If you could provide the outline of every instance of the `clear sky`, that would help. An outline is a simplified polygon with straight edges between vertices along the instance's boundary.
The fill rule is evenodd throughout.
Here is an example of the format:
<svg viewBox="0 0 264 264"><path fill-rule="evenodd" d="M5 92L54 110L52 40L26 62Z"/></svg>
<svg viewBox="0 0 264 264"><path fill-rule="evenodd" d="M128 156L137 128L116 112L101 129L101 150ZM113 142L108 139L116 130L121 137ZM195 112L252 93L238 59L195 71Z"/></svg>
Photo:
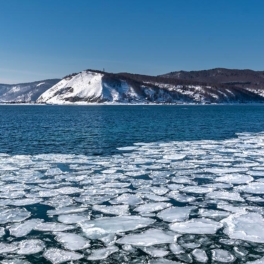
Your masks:
<svg viewBox="0 0 264 264"><path fill-rule="evenodd" d="M68 74L90 68L102 70L104 67L107 72L128 72L155 75L180 70L199 70L220 67L245 69L264 70L264 0L258 0L0 0L0 83L14 83L39 80L50 78L60 78Z"/></svg>

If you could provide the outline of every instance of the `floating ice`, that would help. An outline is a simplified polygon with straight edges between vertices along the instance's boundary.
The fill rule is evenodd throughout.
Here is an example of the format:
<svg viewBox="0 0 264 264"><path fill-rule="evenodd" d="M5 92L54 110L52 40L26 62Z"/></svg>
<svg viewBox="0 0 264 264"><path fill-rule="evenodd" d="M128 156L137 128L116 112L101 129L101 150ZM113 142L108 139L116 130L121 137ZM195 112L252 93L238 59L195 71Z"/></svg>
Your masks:
<svg viewBox="0 0 264 264"><path fill-rule="evenodd" d="M190 207L171 207L162 211L161 212L157 214L157 217L167 222L175 222L184 221L188 219L191 211L197 207L188 206Z"/></svg>
<svg viewBox="0 0 264 264"><path fill-rule="evenodd" d="M0 210L0 224L5 224L11 222L20 222L30 217L31 213L29 212L24 208L15 208L13 209L6 209Z"/></svg>
<svg viewBox="0 0 264 264"><path fill-rule="evenodd" d="M110 247L99 249L93 250L91 255L89 257L88 255L88 260L98 260L105 259L112 254L118 251L119 251L118 247L114 246L108 246Z"/></svg>
<svg viewBox="0 0 264 264"><path fill-rule="evenodd" d="M150 200L160 202L164 201L168 201L169 199L166 197L161 196L153 194L145 194L141 197L146 198Z"/></svg>
<svg viewBox="0 0 264 264"><path fill-rule="evenodd" d="M186 203L193 202L197 199L195 197L183 194L178 193L180 192L174 191L172 191L168 194L167 195L168 197L182 203Z"/></svg>
<svg viewBox="0 0 264 264"><path fill-rule="evenodd" d="M138 146L128 146L126 147L121 147L117 148L118 150L123 151L130 151L134 150L138 148Z"/></svg>
<svg viewBox="0 0 264 264"><path fill-rule="evenodd" d="M156 221L155 220L138 216L119 216L117 217L109 217L92 220L79 223L83 231L86 235L88 238L95 239L101 238L106 236L109 234L125 232L142 228L154 223Z"/></svg>
<svg viewBox="0 0 264 264"><path fill-rule="evenodd" d="M159 211L161 210L169 207L172 206L170 203L160 202L156 202L158 203L148 203L141 205L134 209L134 211L141 213L149 213Z"/></svg>
<svg viewBox="0 0 264 264"><path fill-rule="evenodd" d="M140 248L140 249L149 255L156 258L161 258L167 256L169 253L169 251L162 249L154 247L144 247Z"/></svg>
<svg viewBox="0 0 264 264"><path fill-rule="evenodd" d="M49 248L43 255L45 258L54 264L58 264L63 263L69 261L74 261L83 258L83 255L75 252L62 250L61 249L53 248Z"/></svg>
<svg viewBox="0 0 264 264"><path fill-rule="evenodd" d="M45 246L44 242L38 239L29 239L27 240L21 241L19 244L19 251L18 249L17 254L22 255L26 255L35 254L39 252L43 251L43 250Z"/></svg>
<svg viewBox="0 0 264 264"><path fill-rule="evenodd" d="M67 214L83 212L88 210L89 209L85 207L81 207L72 206L68 207L65 207L54 210L49 210L48 209L47 214L52 215L56 215Z"/></svg>
<svg viewBox="0 0 264 264"><path fill-rule="evenodd" d="M236 258L229 252L225 250L221 249L215 249L213 250L212 251L212 259L219 262L224 263L230 263L234 262Z"/></svg>
<svg viewBox="0 0 264 264"><path fill-rule="evenodd" d="M203 263L207 263L208 259L208 257L205 251L201 249L196 249L192 251L192 254L196 260L197 261Z"/></svg>
<svg viewBox="0 0 264 264"><path fill-rule="evenodd" d="M225 226L224 233L228 235L231 239L238 239L259 243L264 243L264 219L260 214L256 213L245 213L243 214L233 214L226 218L221 221L224 225Z"/></svg>
<svg viewBox="0 0 264 264"><path fill-rule="evenodd" d="M172 253L175 254L175 255L184 253L185 251L180 245L176 244L170 244L169 247Z"/></svg>
<svg viewBox="0 0 264 264"><path fill-rule="evenodd" d="M75 187L63 187L61 188L55 190L55 191L61 194L74 194L83 192L83 190L79 188Z"/></svg>
<svg viewBox="0 0 264 264"><path fill-rule="evenodd" d="M15 259L10 259L2 260L0 263L3 264L32 264L26 260L17 258Z"/></svg>
<svg viewBox="0 0 264 264"><path fill-rule="evenodd" d="M0 242L0 254L12 252L16 251L18 248L18 244L16 243L12 243L8 244L6 243Z"/></svg>
<svg viewBox="0 0 264 264"><path fill-rule="evenodd" d="M110 201L111 204L126 204L134 206L135 205L140 204L144 201L138 196L140 195L128 194L126 193Z"/></svg>
<svg viewBox="0 0 264 264"><path fill-rule="evenodd" d="M159 258L157 259L153 259L148 262L148 264L181 264L183 263L172 261L173 260L168 260L163 258Z"/></svg>
<svg viewBox="0 0 264 264"><path fill-rule="evenodd" d="M89 217L91 216L87 216L76 214L69 214L65 215L60 215L59 214L58 221L65 224L73 224L78 223L82 221L88 220L90 219Z"/></svg>
<svg viewBox="0 0 264 264"><path fill-rule="evenodd" d="M26 198L22 199L12 200L7 201L6 205L20 206L24 206L28 205L37 204L43 201L41 200L43 199L35 198Z"/></svg>
<svg viewBox="0 0 264 264"><path fill-rule="evenodd" d="M173 160L181 160L185 158L186 156L187 155L175 154L167 154L169 155L164 155L163 157L164 159Z"/></svg>
<svg viewBox="0 0 264 264"><path fill-rule="evenodd" d="M190 193L199 194L204 194L209 193L213 191L213 188L210 188L198 186L187 186L189 187L185 187L179 190L182 192Z"/></svg>
<svg viewBox="0 0 264 264"><path fill-rule="evenodd" d="M137 246L141 246L145 247L161 244L167 244L176 242L177 237L179 237L179 235L165 233L164 231L157 229L151 229L139 234L132 234L125 236L122 238L116 241L117 243L122 244L127 244Z"/></svg>
<svg viewBox="0 0 264 264"><path fill-rule="evenodd" d="M17 237L21 237L25 236L31 232L35 227L43 221L44 220L38 219L31 219L21 223L12 225L9 230L11 235Z"/></svg>
<svg viewBox="0 0 264 264"><path fill-rule="evenodd" d="M176 232L188 234L215 234L219 228L220 229L223 225L220 223L209 219L203 218L194 219L184 222L182 222L170 224L170 229Z"/></svg>
<svg viewBox="0 0 264 264"><path fill-rule="evenodd" d="M75 251L76 250L80 250L85 249L90 247L90 245L89 241L80 235L72 233L68 233L58 232L60 233L55 233L56 235L55 239L59 242L63 244L64 248L67 249Z"/></svg>
<svg viewBox="0 0 264 264"><path fill-rule="evenodd" d="M214 191L212 192L207 194L206 197L212 199L219 199L233 201L238 201L243 202L244 200L240 195L239 193L235 193L224 191Z"/></svg>
<svg viewBox="0 0 264 264"><path fill-rule="evenodd" d="M219 177L216 178L215 181L220 182L235 184L245 184L250 182L254 180L254 178L248 175L242 174L227 174L227 175Z"/></svg>
<svg viewBox="0 0 264 264"><path fill-rule="evenodd" d="M95 205L91 208L95 211L98 211L104 213L104 214L117 215L124 215L128 214L129 205L114 205L110 206L104 205Z"/></svg>
<svg viewBox="0 0 264 264"><path fill-rule="evenodd" d="M75 229L75 226L69 225L65 225L60 223L52 222L44 222L46 223L41 223L34 227L35 230L46 232L52 231L53 232L59 232L71 230Z"/></svg>
<svg viewBox="0 0 264 264"><path fill-rule="evenodd" d="M247 264L263 264L264 262L264 257L261 257L263 258L253 261L249 261L245 263Z"/></svg>
<svg viewBox="0 0 264 264"><path fill-rule="evenodd" d="M257 194L264 194L264 183L258 182L250 182L252 183L247 184L249 185L239 186L237 189L246 193Z"/></svg>
<svg viewBox="0 0 264 264"><path fill-rule="evenodd" d="M217 221L222 220L222 219L227 217L231 214L225 211L215 210L203 209L199 209L199 215L202 217L209 218L213 219Z"/></svg>
<svg viewBox="0 0 264 264"><path fill-rule="evenodd" d="M0 237L4 236L5 234L5 229L2 227L0 227Z"/></svg>

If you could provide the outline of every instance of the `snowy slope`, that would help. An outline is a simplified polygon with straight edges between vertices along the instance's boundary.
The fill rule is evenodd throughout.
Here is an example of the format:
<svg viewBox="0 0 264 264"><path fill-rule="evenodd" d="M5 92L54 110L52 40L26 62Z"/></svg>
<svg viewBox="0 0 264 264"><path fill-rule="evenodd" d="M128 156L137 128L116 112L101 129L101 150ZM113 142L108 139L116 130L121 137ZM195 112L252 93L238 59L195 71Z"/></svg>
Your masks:
<svg viewBox="0 0 264 264"><path fill-rule="evenodd" d="M136 78L135 75L123 74L112 74L96 71L88 70L80 73L67 76L40 96L37 101L38 103L57 104L69 104L106 103L196 103L200 104L209 103L227 103L264 102L263 94L251 91L247 89L230 87L226 88L214 86L192 85L185 84L180 86L169 82L163 82L169 79L163 79L161 82L160 79L155 77L141 76Z"/></svg>
<svg viewBox="0 0 264 264"><path fill-rule="evenodd" d="M37 101L38 103L57 104L82 103L97 103L108 102L112 103L116 102L125 103L129 103L161 101L165 102L169 100L173 100L169 92L164 91L156 87L155 88L130 80L123 79L116 75L100 73L101 72L84 71L78 74L64 78L59 83L55 85L40 96Z"/></svg>
<svg viewBox="0 0 264 264"><path fill-rule="evenodd" d="M17 84L13 85L5 84L0 84L0 102L4 103L13 102L29 102L36 101L39 96L44 92L54 85L59 81L61 80L58 79L52 79L48 80L40 81L29 83Z"/></svg>

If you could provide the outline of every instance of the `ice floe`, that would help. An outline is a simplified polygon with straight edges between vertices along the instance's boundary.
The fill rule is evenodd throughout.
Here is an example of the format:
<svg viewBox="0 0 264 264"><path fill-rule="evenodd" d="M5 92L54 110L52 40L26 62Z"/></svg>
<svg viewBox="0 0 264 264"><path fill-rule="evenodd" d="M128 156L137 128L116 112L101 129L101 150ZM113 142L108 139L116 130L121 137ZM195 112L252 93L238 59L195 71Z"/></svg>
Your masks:
<svg viewBox="0 0 264 264"><path fill-rule="evenodd" d="M91 255L88 256L88 260L92 260L90 261L97 260L106 259L107 257L116 252L119 251L118 247L114 246L108 246L110 247L99 249L93 250L91 254Z"/></svg>
<svg viewBox="0 0 264 264"><path fill-rule="evenodd" d="M169 222L178 222L187 220L191 211L197 207L192 206L188 206L190 207L171 207L162 211L156 215L158 217L164 221Z"/></svg>
<svg viewBox="0 0 264 264"><path fill-rule="evenodd" d="M19 251L18 249L17 254L22 255L29 255L38 253L42 251L44 251L43 250L45 246L44 242L38 239L29 239L27 240L21 241L19 244Z"/></svg>
<svg viewBox="0 0 264 264"><path fill-rule="evenodd" d="M170 224L170 229L176 232L188 234L215 234L219 228L220 229L223 225L220 223L209 219L203 218L196 218L198 219L194 219L184 222L182 222Z"/></svg>
<svg viewBox="0 0 264 264"><path fill-rule="evenodd" d="M58 264L70 261L73 261L78 260L83 258L83 255L75 252L62 250L61 249L53 248L49 248L48 250L44 252L43 256L48 260L54 264Z"/></svg>

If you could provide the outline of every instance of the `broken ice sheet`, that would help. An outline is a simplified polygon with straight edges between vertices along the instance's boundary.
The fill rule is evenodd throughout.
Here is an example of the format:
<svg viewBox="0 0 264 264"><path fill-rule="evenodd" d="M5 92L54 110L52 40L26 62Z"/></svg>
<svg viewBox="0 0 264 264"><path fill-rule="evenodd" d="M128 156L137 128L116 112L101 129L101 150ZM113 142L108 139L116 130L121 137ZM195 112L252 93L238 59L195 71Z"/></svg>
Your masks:
<svg viewBox="0 0 264 264"><path fill-rule="evenodd" d="M17 237L21 237L25 236L31 232L37 225L43 221L44 220L38 219L31 219L21 223L17 223L12 225L9 229L10 234L13 236Z"/></svg>
<svg viewBox="0 0 264 264"><path fill-rule="evenodd" d="M164 230L154 229L150 229L142 233L136 234L130 234L121 238L122 239L117 240L116 243L123 244L127 244L135 246L141 246L145 247L161 244L168 244L176 242L177 239L180 235L174 233L166 232L162 231Z"/></svg>
<svg viewBox="0 0 264 264"><path fill-rule="evenodd" d="M58 216L58 221L65 224L73 224L78 223L82 221L88 220L90 219L90 215L74 214L69 214L63 215L63 214Z"/></svg>
<svg viewBox="0 0 264 264"><path fill-rule="evenodd" d="M212 258L215 262L216 261L223 263L230 263L234 262L236 258L229 252L225 250L221 249L216 249L212 250Z"/></svg>
<svg viewBox="0 0 264 264"><path fill-rule="evenodd" d="M264 219L261 214L255 213L239 213L237 214L233 214L226 218L221 221L224 225L225 226L224 231L224 233L228 235L231 239L239 239L252 242L260 243L264 243Z"/></svg>
<svg viewBox="0 0 264 264"><path fill-rule="evenodd" d="M12 252L16 251L18 248L18 244L16 243L6 243L0 242L0 254Z"/></svg>
<svg viewBox="0 0 264 264"><path fill-rule="evenodd" d="M78 213L83 212L88 210L88 208L86 207L82 207L71 206L67 207L63 207L55 210L48 210L47 213L49 215L58 215L65 214Z"/></svg>
<svg viewBox="0 0 264 264"><path fill-rule="evenodd" d="M238 201L243 202L244 200L240 195L239 193L223 191L212 191L212 192L207 194L206 197L212 199L219 199L233 201Z"/></svg>
<svg viewBox="0 0 264 264"><path fill-rule="evenodd" d="M60 243L62 243L64 248L67 249L72 250L72 251L85 249L90 247L90 245L89 240L86 239L82 236L77 234L71 233L66 233L60 232L56 233L57 232L53 233L56 235L55 239Z"/></svg>
<svg viewBox="0 0 264 264"><path fill-rule="evenodd" d="M30 217L31 213L29 212L24 208L16 208L12 209L0 209L0 224L5 224L11 222L21 222Z"/></svg>
<svg viewBox="0 0 264 264"><path fill-rule="evenodd" d="M1 261L0 263L3 264L32 264L28 261L23 259L20 259L16 257L15 259L6 259Z"/></svg>
<svg viewBox="0 0 264 264"><path fill-rule="evenodd" d="M159 202L155 203L148 203L140 205L133 210L140 213L150 213L162 210L163 209L167 208L171 206L172 206L172 204L163 202Z"/></svg>
<svg viewBox="0 0 264 264"><path fill-rule="evenodd" d="M188 219L191 211L197 207L192 206L188 206L186 207L171 207L162 211L161 212L157 214L157 217L167 222L175 222L184 221Z"/></svg>
<svg viewBox="0 0 264 264"><path fill-rule="evenodd" d="M49 248L48 251L47 249L43 255L45 258L54 264L58 264L63 263L69 261L73 261L78 260L83 258L83 255L75 252L62 250L61 249L53 248Z"/></svg>
<svg viewBox="0 0 264 264"><path fill-rule="evenodd" d="M127 205L114 205L110 206L104 205L95 205L92 207L93 211L97 211L101 212L105 214L116 215L124 215L128 214L129 206Z"/></svg>
<svg viewBox="0 0 264 264"><path fill-rule="evenodd" d="M205 251L201 249L196 249L192 251L192 254L197 261L203 263L207 263L208 259L208 257Z"/></svg>
<svg viewBox="0 0 264 264"><path fill-rule="evenodd" d="M136 204L141 204L143 201L140 197L139 195L129 194L125 194L127 193L123 194L116 198L110 201L111 204L127 204L133 206L138 205Z"/></svg>
<svg viewBox="0 0 264 264"><path fill-rule="evenodd" d="M118 247L114 246L110 246L106 248L102 248L93 250L92 251L91 255L88 256L88 260L92 260L90 261L96 260L100 260L108 258L108 256L109 256L114 253L118 251L119 251Z"/></svg>
<svg viewBox="0 0 264 264"><path fill-rule="evenodd" d="M153 259L149 260L148 264L182 264L182 262L178 262L162 258L157 258L159 259Z"/></svg>
<svg viewBox="0 0 264 264"><path fill-rule="evenodd" d="M89 221L85 221L80 223L79 224L86 236L91 239L99 239L104 237L110 234L114 234L119 233L130 231L145 227L154 223L156 221L155 220L148 218L137 216L118 216L116 217L109 217L101 218Z"/></svg>
<svg viewBox="0 0 264 264"><path fill-rule="evenodd" d="M76 227L72 225L65 225L60 223L52 222L43 222L45 223L41 223L34 227L34 230L46 232L52 231L50 232L59 232L71 230L75 229Z"/></svg>
<svg viewBox="0 0 264 264"><path fill-rule="evenodd" d="M153 247L140 247L140 249L149 255L156 258L161 258L167 256L169 253L169 251L159 248Z"/></svg>
<svg viewBox="0 0 264 264"><path fill-rule="evenodd" d="M38 239L29 239L27 240L21 241L19 244L19 251L18 249L17 254L22 255L26 255L35 254L39 252L43 251L43 250L45 246L44 242Z"/></svg>
<svg viewBox="0 0 264 264"><path fill-rule="evenodd" d="M217 210L203 209L199 209L199 215L202 217L214 219L214 220L219 221L223 219L224 218L228 217L230 214L229 212Z"/></svg>
<svg viewBox="0 0 264 264"><path fill-rule="evenodd" d="M216 178L215 181L219 182L235 184L245 184L250 182L254 180L254 178L248 175L242 174L227 174L227 175L219 177Z"/></svg>
<svg viewBox="0 0 264 264"><path fill-rule="evenodd" d="M198 219L194 219L184 222L174 223L169 226L171 230L179 233L192 234L215 234L217 231L219 229L224 225L220 223L209 219L203 218L196 218Z"/></svg>

